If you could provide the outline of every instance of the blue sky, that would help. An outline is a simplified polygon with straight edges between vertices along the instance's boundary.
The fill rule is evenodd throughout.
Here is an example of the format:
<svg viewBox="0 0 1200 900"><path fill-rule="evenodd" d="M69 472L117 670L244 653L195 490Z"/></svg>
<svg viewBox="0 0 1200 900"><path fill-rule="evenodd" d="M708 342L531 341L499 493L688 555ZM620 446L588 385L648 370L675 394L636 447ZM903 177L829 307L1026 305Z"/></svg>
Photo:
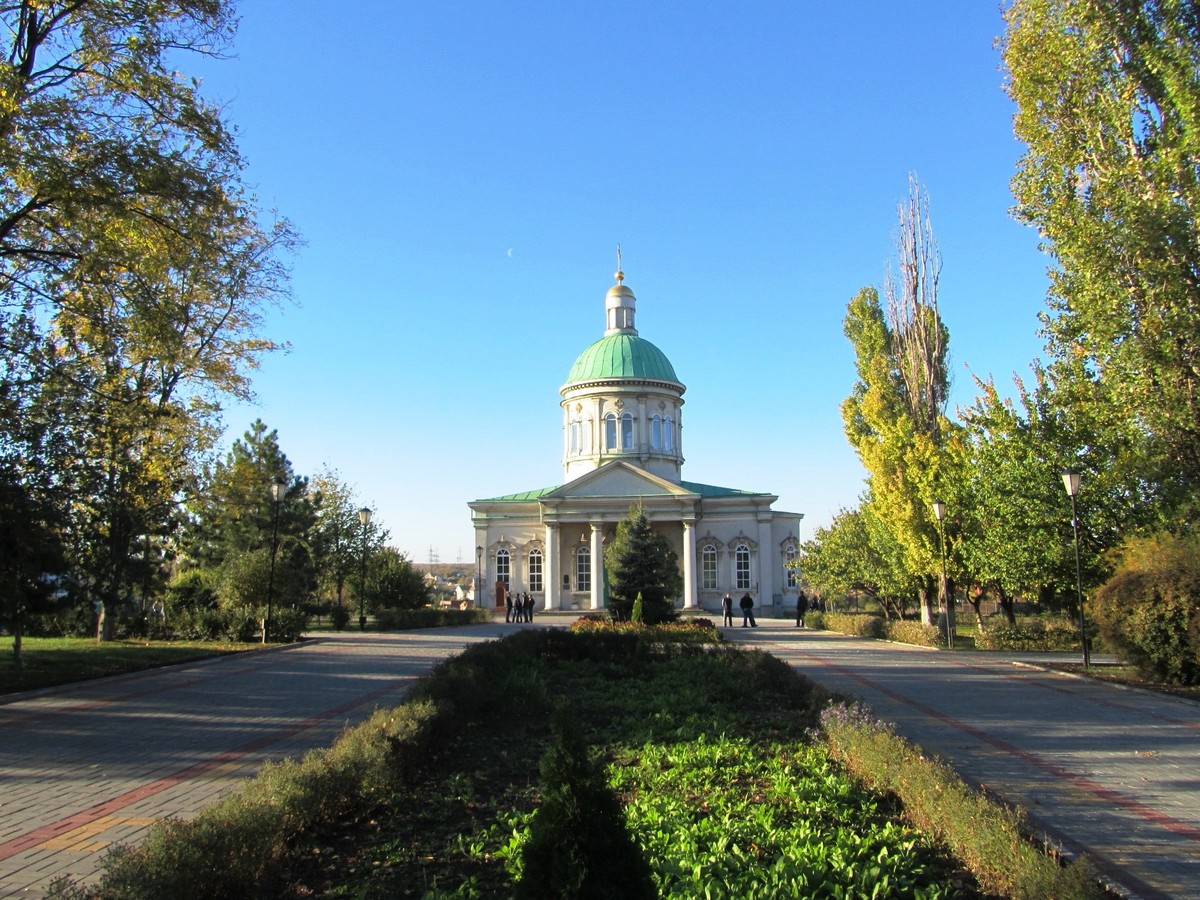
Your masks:
<svg viewBox="0 0 1200 900"><path fill-rule="evenodd" d="M268 358L254 378L256 402L226 409L229 441L259 416L274 429L298 472L309 475L328 464L378 513L396 545L417 561L473 559L468 501L562 482L560 388L575 357L604 331L603 301L621 243L627 283L638 297L638 332L664 350L687 388L683 419L686 480L779 494L777 509L804 513L803 537L858 500L864 474L843 433L838 407L853 385L853 353L841 330L847 302L862 286L882 284L910 171L926 186L944 263L939 302L950 336L955 405L972 400L971 371L1006 384L1041 352L1037 315L1044 305L1047 265L1034 232L1011 219L1009 182L1019 155L995 42L1003 26L998 4L988 2L849 0L827 3L593 2L505 3L375 0L334 6L315 0L243 0L233 59L183 62L238 129L249 181L262 204L290 218L306 243L293 258L295 304L268 318L267 331L292 349Z"/></svg>

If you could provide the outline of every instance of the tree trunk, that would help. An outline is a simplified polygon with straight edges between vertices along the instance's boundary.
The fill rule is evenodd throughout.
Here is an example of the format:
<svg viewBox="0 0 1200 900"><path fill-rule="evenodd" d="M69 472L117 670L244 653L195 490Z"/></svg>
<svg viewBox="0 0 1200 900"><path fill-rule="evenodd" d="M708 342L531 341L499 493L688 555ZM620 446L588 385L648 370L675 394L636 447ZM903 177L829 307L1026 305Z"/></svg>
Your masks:
<svg viewBox="0 0 1200 900"><path fill-rule="evenodd" d="M1008 624L1014 626L1016 623L1013 597L1005 591L1002 585L997 585L996 588L998 601Z"/></svg>
<svg viewBox="0 0 1200 900"><path fill-rule="evenodd" d="M921 608L921 624L926 625L936 625L937 616L935 608L936 598L936 589L933 576L927 575L922 578L919 594L919 600Z"/></svg>
<svg viewBox="0 0 1200 900"><path fill-rule="evenodd" d="M13 623L13 642L14 664L17 671L21 671L23 667L22 642L23 634L23 623L21 615L17 614Z"/></svg>
<svg viewBox="0 0 1200 900"><path fill-rule="evenodd" d="M982 599L985 594L981 585L975 585L968 594L968 600L972 606L975 614L978 629L981 633L985 631L984 621L981 612L981 603Z"/></svg>

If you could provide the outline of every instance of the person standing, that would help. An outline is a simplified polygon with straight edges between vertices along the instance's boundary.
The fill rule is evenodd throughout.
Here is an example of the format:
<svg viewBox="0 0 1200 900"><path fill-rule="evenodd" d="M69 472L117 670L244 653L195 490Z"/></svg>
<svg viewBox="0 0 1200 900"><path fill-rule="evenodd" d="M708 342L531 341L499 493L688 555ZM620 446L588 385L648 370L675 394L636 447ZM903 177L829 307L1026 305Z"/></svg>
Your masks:
<svg viewBox="0 0 1200 900"><path fill-rule="evenodd" d="M796 613L796 627L804 627L804 620L805 614L808 608L808 601L803 589L798 594Z"/></svg>
<svg viewBox="0 0 1200 900"><path fill-rule="evenodd" d="M726 593L722 599L723 621L723 626L733 626L733 601L730 593Z"/></svg>
<svg viewBox="0 0 1200 900"><path fill-rule="evenodd" d="M742 627L747 627L747 623L752 627L758 627L754 618L752 610L754 604L751 595L747 592L741 599L739 603L743 616L743 622Z"/></svg>
<svg viewBox="0 0 1200 900"><path fill-rule="evenodd" d="M536 600L526 592L525 597L526 602L527 622L532 623L533 621L533 616Z"/></svg>
<svg viewBox="0 0 1200 900"><path fill-rule="evenodd" d="M505 613L505 619L506 623L512 623L513 619L514 606L512 596L508 591L506 587L504 591Z"/></svg>

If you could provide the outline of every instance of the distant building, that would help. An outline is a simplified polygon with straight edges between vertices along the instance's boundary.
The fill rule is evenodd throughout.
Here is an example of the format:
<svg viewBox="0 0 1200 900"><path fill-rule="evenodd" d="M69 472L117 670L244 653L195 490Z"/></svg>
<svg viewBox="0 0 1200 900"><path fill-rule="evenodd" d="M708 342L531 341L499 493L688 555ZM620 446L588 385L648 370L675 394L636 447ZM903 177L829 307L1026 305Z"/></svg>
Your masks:
<svg viewBox="0 0 1200 900"><path fill-rule="evenodd" d="M602 549L632 505L640 503L655 530L666 537L680 560L684 588L675 605L685 610L719 611L722 595L751 593L757 606L794 609L798 589L795 572L786 566L798 551L798 527L803 514L774 511L775 495L685 481L680 477L683 463L681 413L685 388L663 351L639 335L634 325L636 299L619 270L605 298L606 327L603 336L578 355L560 391L563 428L563 465L565 484L469 502L481 560L481 601L502 606L504 589L531 593L540 609L603 609L606 605Z"/></svg>

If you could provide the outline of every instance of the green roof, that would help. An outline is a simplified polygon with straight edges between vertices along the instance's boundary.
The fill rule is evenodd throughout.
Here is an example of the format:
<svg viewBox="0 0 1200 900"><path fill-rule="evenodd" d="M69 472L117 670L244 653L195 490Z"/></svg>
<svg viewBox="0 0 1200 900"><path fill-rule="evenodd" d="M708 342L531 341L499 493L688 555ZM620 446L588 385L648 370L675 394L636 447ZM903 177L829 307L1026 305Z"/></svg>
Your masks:
<svg viewBox="0 0 1200 900"><path fill-rule="evenodd" d="M707 498L733 497L738 496L758 496L761 492L736 489L686 481L682 481L678 484L685 490ZM543 496L557 490L561 485L547 487L489 498L481 499L474 502L529 502L538 500Z"/></svg>
<svg viewBox="0 0 1200 900"><path fill-rule="evenodd" d="M567 379L567 385L601 379L634 378L680 383L671 364L664 353L652 343L635 335L620 333L602 337L582 352L573 365Z"/></svg>
<svg viewBox="0 0 1200 900"><path fill-rule="evenodd" d="M723 487L685 481L680 481L680 486L689 491L700 495L706 498L730 497L739 496L756 496L762 492L757 492Z"/></svg>
<svg viewBox="0 0 1200 900"><path fill-rule="evenodd" d="M527 502L537 500L544 495L558 489L559 485L553 486L489 498L484 498L474 502Z"/></svg>

